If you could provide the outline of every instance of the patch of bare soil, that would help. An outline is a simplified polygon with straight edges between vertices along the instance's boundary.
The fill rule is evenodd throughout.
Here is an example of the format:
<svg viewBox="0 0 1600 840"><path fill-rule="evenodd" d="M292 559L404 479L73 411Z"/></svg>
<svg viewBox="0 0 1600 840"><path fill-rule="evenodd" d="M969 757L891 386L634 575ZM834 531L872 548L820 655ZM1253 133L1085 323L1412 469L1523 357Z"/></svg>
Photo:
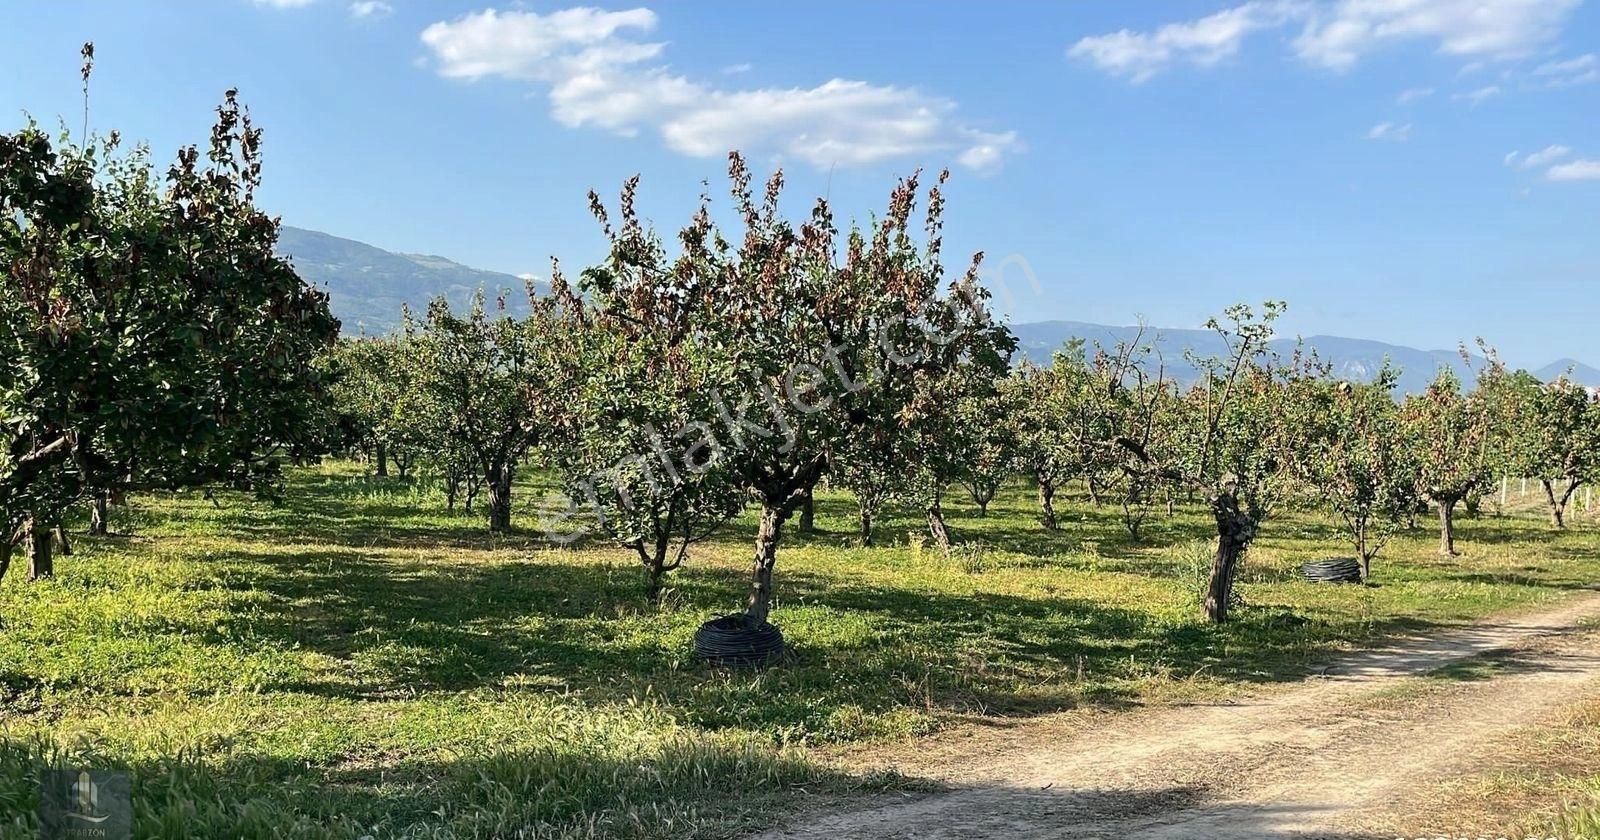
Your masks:
<svg viewBox="0 0 1600 840"><path fill-rule="evenodd" d="M808 819L764 835L765 840L784 838L1118 838L1202 838L1228 840L1301 837L1358 840L1429 834L1478 836L1490 827L1449 821L1473 821L1475 809L1441 808L1443 785L1489 766L1501 765L1540 728L1570 718L1574 710L1600 700L1600 635L1581 626L1600 614L1600 594L1583 592L1553 609L1431 635L1401 639L1388 646L1343 658L1312 679L1222 704L1065 715L999 728L972 728L920 742L894 758L901 772L938 783L939 792L874 800L868 807ZM1490 803L1475 813L1504 817Z"/></svg>

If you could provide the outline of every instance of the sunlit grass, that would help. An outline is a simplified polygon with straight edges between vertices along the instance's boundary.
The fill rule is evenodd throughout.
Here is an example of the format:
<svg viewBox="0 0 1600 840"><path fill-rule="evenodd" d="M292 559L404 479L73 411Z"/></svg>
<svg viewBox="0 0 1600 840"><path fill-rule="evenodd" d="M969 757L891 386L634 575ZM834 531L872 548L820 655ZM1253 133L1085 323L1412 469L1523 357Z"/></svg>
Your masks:
<svg viewBox="0 0 1600 840"><path fill-rule="evenodd" d="M131 767L143 835L232 836L380 837L619 836L724 836L765 822L798 791L840 792L862 783L819 767L806 756L810 745L915 736L972 716L1029 716L1088 704L1109 706L1226 694L1252 684L1296 678L1343 647L1382 633L1452 623L1561 597L1600 572L1600 540L1585 521L1559 534L1531 515L1462 521L1462 558L1438 558L1431 526L1396 539L1376 563L1376 586L1316 586L1297 579L1299 561L1345 550L1335 527L1315 515L1286 515L1270 522L1241 574L1245 607L1223 628L1200 622L1195 591L1207 557L1207 520L1194 509L1151 519L1139 544L1126 539L1115 508L1068 500L1060 533L1040 530L1026 488L1010 488L982 519L959 497L947 505L960 546L950 557L922 544L919 517L890 517L879 525L879 547L857 547L849 497L823 493L817 537L788 533L779 560L776 614L793 651L781 667L754 673L708 669L689 656L694 627L741 604L752 521L696 552L657 611L643 602L642 573L629 553L606 547L550 548L532 531L491 538L477 518L449 512L430 482L364 478L356 465L336 464L295 473L282 506L224 494L216 506L195 494L139 498L112 523L133 537L80 538L53 582L28 583L15 574L0 587L0 712L11 737L0 760L0 810L11 836L31 836L35 768L55 761ZM519 489L522 522L531 527L540 478Z"/></svg>

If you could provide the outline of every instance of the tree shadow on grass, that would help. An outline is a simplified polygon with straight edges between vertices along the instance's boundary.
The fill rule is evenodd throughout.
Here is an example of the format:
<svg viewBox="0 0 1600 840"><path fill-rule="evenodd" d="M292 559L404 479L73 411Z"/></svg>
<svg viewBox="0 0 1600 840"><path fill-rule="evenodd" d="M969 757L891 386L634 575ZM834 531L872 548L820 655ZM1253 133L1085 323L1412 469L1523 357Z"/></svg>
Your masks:
<svg viewBox="0 0 1600 840"><path fill-rule="evenodd" d="M946 523L955 545L1001 552L1034 558L1036 567L1073 567L1076 555L1087 553L1105 558L1133 561L1149 560L1151 550L1199 539L1215 539L1215 532L1204 524L1182 518L1146 523L1139 539L1134 539L1111 514L1105 514L1106 521L1096 522L1092 516L1076 521L1064 517L1057 529L1051 530L1030 521L1022 526L1015 518L946 516ZM927 524L920 518L897 514L884 517L875 526L875 542L880 545L903 545L909 542L928 542ZM849 547L860 546L852 531L840 544Z"/></svg>
<svg viewBox="0 0 1600 840"><path fill-rule="evenodd" d="M321 685L290 686L294 689L357 695L403 690L455 690L494 685L513 674L566 677L579 672L628 672L652 668L663 652L659 643L620 644L606 638L605 624L641 611L640 573L631 566L520 561L497 562L411 562L370 557L352 549L285 555L239 553L219 558L238 562L228 586L268 595L266 605L231 617L217 629L221 638L263 637L359 665L354 685L341 680Z"/></svg>
<svg viewBox="0 0 1600 840"><path fill-rule="evenodd" d="M1600 581L1571 575L1549 576L1542 577L1520 572L1509 571L1505 572L1475 572L1446 575L1446 579L1453 582L1497 586L1513 585L1527 587L1566 590L1589 590L1600 588Z"/></svg>
<svg viewBox="0 0 1600 840"><path fill-rule="evenodd" d="M208 557L223 568L194 583L248 593L218 621L206 614L179 619L162 634L262 652L308 651L329 659L290 669L268 688L361 700L490 688L576 691L601 702L653 694L689 723L836 738L903 732L906 715L971 714L1025 716L1083 705L1117 706L1136 702L1144 680L1201 675L1234 683L1294 680L1336 653L1341 642L1375 631L1357 620L1305 619L1280 610L1250 607L1222 628L1065 596L953 593L868 583L797 569L780 570L778 623L786 624L794 655L780 667L762 672L729 672L692 661L688 641L699 621L740 605L746 583L743 571L723 566L691 566L675 577L675 608L658 612L644 605L639 567L620 551L615 563L546 552L535 558L383 558L354 549L285 550L263 543ZM1426 624L1393 622L1377 632L1426 629Z"/></svg>
<svg viewBox="0 0 1600 840"><path fill-rule="evenodd" d="M963 493L952 492L943 503L946 524L957 543L981 544L1016 552L1044 556L1079 549L1084 543L1144 549L1162 542L1215 534L1201 519L1181 513L1173 517L1155 513L1144 523L1142 540L1132 540L1124 526L1119 506L1108 503L1096 508L1075 502L1066 493L1059 496L1058 520L1061 526L1053 532L1038 524L1038 511L1008 494L999 496L991 503L988 515L983 517ZM815 503L818 532L809 536L798 532L798 515L790 519L784 533L785 543L837 545L842 548L860 546L857 505L853 497L841 491L818 492ZM902 504L888 504L880 511L874 524L874 543L882 547L927 540L928 530L923 510ZM740 542L754 538L756 523L752 517L743 517L731 523L724 534Z"/></svg>
<svg viewBox="0 0 1600 840"><path fill-rule="evenodd" d="M1220 627L1060 596L1020 596L983 592L960 594L864 584L798 569L781 572L778 624L790 619L791 660L766 672L725 672L694 662L688 640L700 621L740 605L746 582L742 571L726 567L694 566L675 576L675 609L653 611L641 597L642 572L619 553L619 562L564 562L558 554L504 561L379 559L351 549L288 554L245 550L217 558L228 565L227 587L265 595L265 600L199 631L218 640L258 639L331 657L337 666L276 688L355 698L529 684L591 692L600 699L654 693L693 722L713 726L826 730L845 706L880 715L893 710L1020 715L1057 711L1085 703L1114 706L1135 702L1140 679L1201 674L1235 683L1294 680L1335 654L1344 641L1373 633L1425 630L1422 622L1394 622L1376 629L1360 620L1305 619L1282 610L1248 608ZM833 633L834 617L850 617L854 635Z"/></svg>
<svg viewBox="0 0 1600 840"><path fill-rule="evenodd" d="M133 834L140 837L295 837L310 840L355 840L362 837L559 837L692 838L729 837L768 826L815 797L903 789L909 783L889 773L875 777L849 776L768 744L736 743L694 733L672 733L642 740L608 738L608 733L588 733L577 743L556 736L510 732L505 743L467 743L442 755L428 751L382 762L309 763L301 758L241 752L207 755L198 750L128 760L90 747L70 746L60 753L36 742L0 740L0 800L16 808L12 826L32 835L37 830L38 780L42 771L81 767L125 772L131 781Z"/></svg>
<svg viewBox="0 0 1600 840"><path fill-rule="evenodd" d="M441 549L491 551L504 550L533 550L551 547L552 543L540 532L516 528L506 533L492 533L480 524L442 525L408 524L397 526L382 514L341 519L316 516L302 517L295 523L257 525L237 524L227 530L232 535L261 542L292 546L327 545L354 548Z"/></svg>
<svg viewBox="0 0 1600 840"><path fill-rule="evenodd" d="M1198 675L1234 683L1267 683L1302 679L1341 654L1350 641L1431 631L1443 626L1429 621L1401 618L1375 624L1365 618L1309 618L1272 606L1243 607L1227 625L1211 625L1197 617L1180 623L1144 611L1115 608L1076 598L979 593L959 595L847 583L792 570L780 582L786 603L816 604L848 616L869 616L881 650L903 650L908 656L894 668L923 667L933 702L948 711L1022 715L1059 711L1079 705L1121 706L1138 701L1138 682L1153 677L1181 679ZM808 651L800 640L798 656L817 659L827 673L845 681L855 667L849 651ZM782 608L774 619L783 624Z"/></svg>
<svg viewBox="0 0 1600 840"><path fill-rule="evenodd" d="M376 558L357 549L381 543L371 523L408 512L406 505L374 499L331 479L278 511L228 524L263 540L216 559L229 566L224 585L266 596L220 621L192 629L220 644L256 639L333 659L274 688L361 699L422 692L532 685L585 692L601 700L654 693L687 719L705 725L858 736L838 714L854 706L869 717L905 711L1029 715L1083 704L1118 705L1135 701L1142 679L1200 674L1227 681L1262 682L1297 678L1349 638L1365 636L1372 628L1323 619L1307 621L1281 611L1246 609L1223 628L1172 620L1075 598L984 593L960 594L867 584L799 570L781 569L779 624L792 604L821 608L790 622L794 656L782 667L763 673L727 673L698 664L688 657L689 638L700 621L741 604L745 575L727 567L691 566L674 578L676 609L656 613L642 603L640 569L620 551L616 561L564 560L558 551L530 558ZM476 548L515 548L522 544L464 532L413 516L384 531L405 546L448 547L451 535ZM1131 550L1110 567L1170 578L1173 571ZM849 513L848 498L820 496L825 522ZM1090 562L1041 545L1038 562L1053 565ZM276 543L297 541L348 547L284 552ZM848 637L829 631L841 618L864 629ZM845 537L825 534L813 543L839 544ZM743 544L750 538L736 529L725 541Z"/></svg>
<svg viewBox="0 0 1600 840"><path fill-rule="evenodd" d="M343 498L317 494L293 494L283 502L225 526L228 533L281 544L318 544L365 547L492 549L502 547L527 547L545 543L540 533L516 530L506 534L490 533L481 512L448 511L425 508L399 501L381 501L357 497Z"/></svg>
<svg viewBox="0 0 1600 840"><path fill-rule="evenodd" d="M1232 682L1274 682L1299 679L1343 650L1351 638L1421 632L1441 626L1424 620L1398 619L1377 625L1355 615L1346 621L1306 617L1272 606L1239 608L1227 624L1213 626L1198 617L1178 624L1143 611L1112 608L1081 599L1054 597L1021 597L984 593L960 596L861 586L843 586L791 573L784 581L790 594L852 613L881 613L897 633L955 650L965 642L984 649L994 659L1035 666L1040 670L1072 669L1074 679L1111 682L1163 673L1178 677L1200 673Z"/></svg>
<svg viewBox="0 0 1600 840"><path fill-rule="evenodd" d="M1516 564L1477 563L1469 548L1459 557L1433 556L1426 565L1429 569L1439 572L1441 578L1452 582L1496 586L1516 586L1565 590L1591 589L1600 587L1600 581L1585 572L1590 566L1596 558L1596 551L1585 547L1544 546L1535 557L1541 561ZM1574 564L1569 566L1559 561L1570 561Z"/></svg>
<svg viewBox="0 0 1600 840"><path fill-rule="evenodd" d="M737 604L745 586L743 575L730 569L700 568L678 580L679 609L657 613L642 604L639 572L631 566L539 560L491 563L411 563L371 558L354 551L328 551L286 556L241 554L229 557L228 587L265 594L265 602L207 629L218 640L258 638L337 659L343 667L277 688L366 699L412 690L465 690L530 679L613 697L650 690L705 724L816 728L844 705L879 713L914 702L954 710L1044 711L1083 699L1039 701L1039 693L1020 689L1012 677L1018 663L1033 671L1061 670L1063 664L1137 652L1109 640L1137 624L1138 615L1078 601L986 595L959 597L841 586L831 579L800 573L785 576L786 597L827 605L829 610L865 615L872 631L862 643L791 630L794 652L788 663L765 672L723 672L690 660L687 638L700 621ZM1125 700L1094 686L1097 702Z"/></svg>
<svg viewBox="0 0 1600 840"><path fill-rule="evenodd" d="M231 492L218 494L219 503L239 514L221 519L217 529L227 535L288 545L328 545L369 548L529 549L551 545L541 531L531 528L537 504L550 485L541 475L518 482L513 500L513 525L522 525L502 534L488 532L485 509L480 505L469 512L459 505L453 510L445 509L442 493L429 489L427 482L413 479L338 476L310 473L297 476L292 491L276 502L261 501L247 493Z"/></svg>
<svg viewBox="0 0 1600 840"><path fill-rule="evenodd" d="M1556 541L1568 533L1548 526L1536 520L1522 518L1481 516L1473 519L1457 519L1455 525L1455 538L1457 542L1467 546L1476 543L1499 545L1516 543L1521 544L1533 543L1543 545ZM1427 529L1419 526L1419 532Z"/></svg>
<svg viewBox="0 0 1600 840"><path fill-rule="evenodd" d="M53 753L27 742L0 741L0 798L15 806L18 829L36 831L40 772L82 766L125 772L131 781L135 836L298 837L308 840L356 840L360 837L606 837L660 840L677 838L783 837L962 837L1087 838L1140 836L1147 831L1258 840L1313 836L1327 840L1376 840L1392 836L1307 828L1334 819L1329 807L1315 803L1235 804L1204 786L1177 784L1135 788L942 784L890 774L855 775L817 765L792 752L689 734L622 748L614 741L513 740L510 745L464 746L445 755L402 755L381 764L349 759L330 764L252 753L160 755L129 761L102 754Z"/></svg>

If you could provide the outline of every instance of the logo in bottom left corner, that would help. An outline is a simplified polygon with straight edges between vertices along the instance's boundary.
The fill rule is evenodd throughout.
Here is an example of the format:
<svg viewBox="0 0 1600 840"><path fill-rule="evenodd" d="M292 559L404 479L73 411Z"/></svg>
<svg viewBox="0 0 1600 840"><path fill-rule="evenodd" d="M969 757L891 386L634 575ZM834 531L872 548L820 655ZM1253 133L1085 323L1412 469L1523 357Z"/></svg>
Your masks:
<svg viewBox="0 0 1600 840"><path fill-rule="evenodd" d="M40 811L40 840L128 840L131 836L132 813L130 783L126 773L81 769L63 769L44 773L41 782Z"/></svg>

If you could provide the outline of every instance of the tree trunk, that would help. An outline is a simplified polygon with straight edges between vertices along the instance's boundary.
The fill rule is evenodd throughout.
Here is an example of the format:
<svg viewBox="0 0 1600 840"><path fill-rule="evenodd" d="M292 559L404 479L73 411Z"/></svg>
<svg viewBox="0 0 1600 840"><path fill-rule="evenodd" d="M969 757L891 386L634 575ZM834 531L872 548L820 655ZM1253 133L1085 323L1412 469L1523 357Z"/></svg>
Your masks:
<svg viewBox="0 0 1600 840"><path fill-rule="evenodd" d="M1376 549L1369 549L1369 516L1358 510L1350 521L1354 546L1357 551L1361 579L1363 583L1370 581L1370 565L1372 556L1376 553Z"/></svg>
<svg viewBox="0 0 1600 840"><path fill-rule="evenodd" d="M863 546L870 548L873 544L873 513L865 503L858 503L859 534Z"/></svg>
<svg viewBox="0 0 1600 840"><path fill-rule="evenodd" d="M53 577L53 543L49 527L30 519L25 529L30 558L30 579L36 580Z"/></svg>
<svg viewBox="0 0 1600 840"><path fill-rule="evenodd" d="M1566 508L1573 494L1581 482L1568 479L1568 485L1562 494L1558 497L1555 493L1553 483L1546 479L1541 479L1541 483L1545 492L1551 512L1551 522L1554 527L1560 529L1565 527L1564 518Z"/></svg>
<svg viewBox="0 0 1600 840"><path fill-rule="evenodd" d="M782 507L763 501L756 538L751 585L747 601L746 611L750 624L758 626L767 622L772 605L773 595L772 576L783 525L790 513Z"/></svg>
<svg viewBox="0 0 1600 840"><path fill-rule="evenodd" d="M1254 536L1254 524L1239 506L1238 499L1230 493L1217 495L1211 505L1218 533L1218 543L1208 578L1204 608L1207 619L1214 624L1227 621L1237 567Z"/></svg>
<svg viewBox="0 0 1600 840"><path fill-rule="evenodd" d="M814 488L807 490L800 511L800 516L798 522L798 531L804 535L811 535L815 533L815 507Z"/></svg>
<svg viewBox="0 0 1600 840"><path fill-rule="evenodd" d="M987 483L975 483L967 485L974 502L978 508L978 517L987 518L987 507L996 494L998 488Z"/></svg>
<svg viewBox="0 0 1600 840"><path fill-rule="evenodd" d="M942 514L941 494L935 494L926 512L930 533L935 543L944 553L948 554L951 547L951 538Z"/></svg>
<svg viewBox="0 0 1600 840"><path fill-rule="evenodd" d="M485 484L489 494L489 531L499 533L508 532L511 528L511 507L513 468L508 464L495 464L490 467L485 476Z"/></svg>
<svg viewBox="0 0 1600 840"><path fill-rule="evenodd" d="M645 564L647 575L647 584L646 591L648 602L654 606L660 606L664 587L665 565L663 556L654 558L646 558Z"/></svg>
<svg viewBox="0 0 1600 840"><path fill-rule="evenodd" d="M375 446L375 474L379 477L387 477L389 473L388 470L388 464L387 449L385 444L381 442Z"/></svg>
<svg viewBox="0 0 1600 840"><path fill-rule="evenodd" d="M9 535L0 535L0 581L3 581L8 570L13 556L14 544L10 539Z"/></svg>
<svg viewBox="0 0 1600 840"><path fill-rule="evenodd" d="M1552 525L1557 528L1564 528L1563 510L1555 495L1552 482L1547 479L1540 479L1540 483L1547 499Z"/></svg>
<svg viewBox="0 0 1600 840"><path fill-rule="evenodd" d="M92 502L90 515L89 534L97 536L106 536L109 531L109 495L103 492L96 494Z"/></svg>
<svg viewBox="0 0 1600 840"><path fill-rule="evenodd" d="M1097 508L1102 507L1102 500L1100 490L1095 480L1092 476L1085 479L1086 486L1089 497L1093 506Z"/></svg>
<svg viewBox="0 0 1600 840"><path fill-rule="evenodd" d="M1454 546L1454 508L1457 500L1452 498L1438 501L1439 516L1441 532L1439 554L1447 556L1457 556Z"/></svg>
<svg viewBox="0 0 1600 840"><path fill-rule="evenodd" d="M1053 499L1056 489L1053 482L1042 479L1039 482L1039 498L1041 509L1040 521L1044 528L1055 531L1058 527L1057 520L1053 505Z"/></svg>
<svg viewBox="0 0 1600 840"><path fill-rule="evenodd" d="M65 527L61 525L57 525L52 529L52 533L59 546L61 556L69 556L73 553L71 544Z"/></svg>
<svg viewBox="0 0 1600 840"><path fill-rule="evenodd" d="M445 492L447 503L447 510L453 512L455 508L461 484L460 479L453 475L446 475L445 480Z"/></svg>

